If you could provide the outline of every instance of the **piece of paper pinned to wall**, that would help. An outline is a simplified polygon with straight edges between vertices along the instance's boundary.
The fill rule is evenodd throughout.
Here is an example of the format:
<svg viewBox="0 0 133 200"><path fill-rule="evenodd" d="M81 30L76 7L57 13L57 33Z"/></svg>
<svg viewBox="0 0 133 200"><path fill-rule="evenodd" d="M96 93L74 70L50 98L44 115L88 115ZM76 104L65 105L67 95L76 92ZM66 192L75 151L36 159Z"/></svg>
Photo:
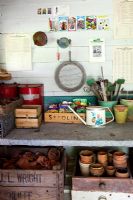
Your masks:
<svg viewBox="0 0 133 200"><path fill-rule="evenodd" d="M6 65L6 69L10 71L19 71L32 70L31 53L31 39L30 35L26 34L9 34L5 35L5 51Z"/></svg>
<svg viewBox="0 0 133 200"><path fill-rule="evenodd" d="M132 79L133 73L133 46L117 46L113 47L113 79L114 81L119 78L124 78L126 83L133 83L133 77Z"/></svg>
<svg viewBox="0 0 133 200"><path fill-rule="evenodd" d="M104 39L98 38L94 39L90 39L89 42L89 61L92 62L105 62L105 43Z"/></svg>
<svg viewBox="0 0 133 200"><path fill-rule="evenodd" d="M113 2L114 6L113 4L114 14L114 37L117 39L122 39L126 38L128 39L133 38L133 0L114 0Z"/></svg>

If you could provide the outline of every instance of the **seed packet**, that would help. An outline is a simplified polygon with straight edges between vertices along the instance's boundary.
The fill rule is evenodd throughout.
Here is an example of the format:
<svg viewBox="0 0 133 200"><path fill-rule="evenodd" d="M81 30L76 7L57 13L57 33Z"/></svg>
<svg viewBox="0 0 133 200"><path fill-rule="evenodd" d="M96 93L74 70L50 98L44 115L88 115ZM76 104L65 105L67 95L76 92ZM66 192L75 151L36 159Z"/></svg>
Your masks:
<svg viewBox="0 0 133 200"><path fill-rule="evenodd" d="M49 20L49 27L50 31L58 31L58 18L56 17L50 17Z"/></svg>
<svg viewBox="0 0 133 200"><path fill-rule="evenodd" d="M85 30L85 16L77 16L77 30Z"/></svg>
<svg viewBox="0 0 133 200"><path fill-rule="evenodd" d="M97 29L100 30L108 30L110 29L109 25L110 27L109 21L109 17L107 16L97 16Z"/></svg>
<svg viewBox="0 0 133 200"><path fill-rule="evenodd" d="M76 31L76 18L74 17L69 17L68 20L68 31Z"/></svg>
<svg viewBox="0 0 133 200"><path fill-rule="evenodd" d="M68 17L66 16L59 16L58 21L58 26L59 24L58 29L60 31L67 31L68 29Z"/></svg>
<svg viewBox="0 0 133 200"><path fill-rule="evenodd" d="M86 29L89 30L96 30L97 26L97 20L96 16L86 16Z"/></svg>

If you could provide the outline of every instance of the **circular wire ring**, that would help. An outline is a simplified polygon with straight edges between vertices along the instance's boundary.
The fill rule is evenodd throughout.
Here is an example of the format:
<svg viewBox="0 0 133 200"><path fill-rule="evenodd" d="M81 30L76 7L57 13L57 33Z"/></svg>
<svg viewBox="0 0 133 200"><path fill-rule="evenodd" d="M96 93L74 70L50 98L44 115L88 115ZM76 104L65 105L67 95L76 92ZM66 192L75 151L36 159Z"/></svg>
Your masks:
<svg viewBox="0 0 133 200"><path fill-rule="evenodd" d="M56 83L59 87L60 88L65 91L68 92L73 92L78 90L84 85L86 78L86 74L84 69L82 65L76 61L66 61L62 63L57 67L57 68L55 72L55 79ZM61 81L60 76L61 70L65 67L69 65L71 65L75 66L80 70L81 74L81 80L79 80L79 82L76 86L72 87L65 86ZM71 70L70 72L70 77L71 75Z"/></svg>

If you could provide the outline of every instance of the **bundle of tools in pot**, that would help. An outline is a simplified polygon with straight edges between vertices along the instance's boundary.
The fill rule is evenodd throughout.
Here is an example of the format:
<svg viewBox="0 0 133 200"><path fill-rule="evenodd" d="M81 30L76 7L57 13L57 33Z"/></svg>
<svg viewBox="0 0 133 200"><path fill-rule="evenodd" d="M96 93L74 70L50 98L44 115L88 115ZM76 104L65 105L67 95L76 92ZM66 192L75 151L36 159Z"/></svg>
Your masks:
<svg viewBox="0 0 133 200"><path fill-rule="evenodd" d="M107 79L99 79L96 81L95 79L91 78L92 79L87 79L86 84L87 82L87 87L84 88L84 90L88 92L91 91L93 92L96 97L97 97L99 101L110 101L114 100L118 101L121 90L121 85L125 83L125 79L118 79L113 83L112 83Z"/></svg>

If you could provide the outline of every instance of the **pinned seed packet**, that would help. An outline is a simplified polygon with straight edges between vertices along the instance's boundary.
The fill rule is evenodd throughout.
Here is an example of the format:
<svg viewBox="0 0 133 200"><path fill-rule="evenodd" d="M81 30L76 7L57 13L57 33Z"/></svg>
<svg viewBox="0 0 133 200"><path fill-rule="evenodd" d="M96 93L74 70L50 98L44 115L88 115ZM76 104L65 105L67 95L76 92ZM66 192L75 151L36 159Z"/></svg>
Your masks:
<svg viewBox="0 0 133 200"><path fill-rule="evenodd" d="M68 31L76 31L76 18L74 17L69 17L68 20Z"/></svg>
<svg viewBox="0 0 133 200"><path fill-rule="evenodd" d="M50 17L49 20L49 27L50 31L58 31L58 18L56 17Z"/></svg>
<svg viewBox="0 0 133 200"><path fill-rule="evenodd" d="M85 30L85 16L77 16L77 30Z"/></svg>
<svg viewBox="0 0 133 200"><path fill-rule="evenodd" d="M61 31L67 31L68 29L68 17L66 16L60 16L58 19L58 26L59 24L58 28L59 26L58 30Z"/></svg>
<svg viewBox="0 0 133 200"><path fill-rule="evenodd" d="M96 16L86 16L86 29L89 30L96 30L97 26L97 20Z"/></svg>
<svg viewBox="0 0 133 200"><path fill-rule="evenodd" d="M109 30L110 28L110 24L109 17L107 16L97 16L97 29L100 30Z"/></svg>

